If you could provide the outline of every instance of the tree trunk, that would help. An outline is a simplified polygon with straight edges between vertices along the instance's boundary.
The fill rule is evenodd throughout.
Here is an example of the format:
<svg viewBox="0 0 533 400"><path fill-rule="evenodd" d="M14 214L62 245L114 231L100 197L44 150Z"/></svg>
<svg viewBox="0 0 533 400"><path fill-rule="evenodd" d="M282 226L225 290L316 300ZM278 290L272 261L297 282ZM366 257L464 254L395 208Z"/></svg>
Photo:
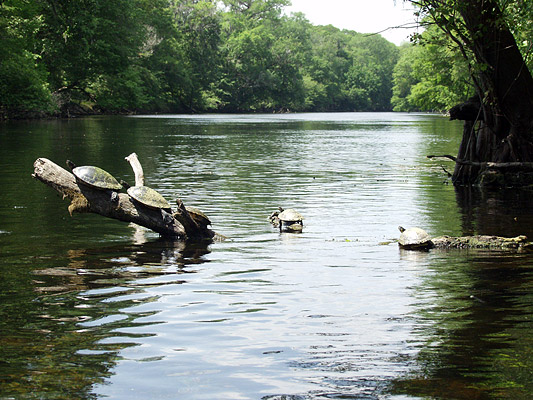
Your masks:
<svg viewBox="0 0 533 400"><path fill-rule="evenodd" d="M512 162L533 162L533 78L523 59L512 34L504 22L502 14L495 0L459 0L459 11L470 34L471 42L467 44L473 52L477 65L476 79L478 100L480 105L479 115L474 119L470 116L460 116L456 118L465 120L463 136L457 159L476 163L485 162L507 163ZM533 184L533 174L516 176L516 172L511 170L502 172L496 180L494 171L488 171L479 165L457 163L452 180L456 184L490 183L507 185L511 180L513 184Z"/></svg>

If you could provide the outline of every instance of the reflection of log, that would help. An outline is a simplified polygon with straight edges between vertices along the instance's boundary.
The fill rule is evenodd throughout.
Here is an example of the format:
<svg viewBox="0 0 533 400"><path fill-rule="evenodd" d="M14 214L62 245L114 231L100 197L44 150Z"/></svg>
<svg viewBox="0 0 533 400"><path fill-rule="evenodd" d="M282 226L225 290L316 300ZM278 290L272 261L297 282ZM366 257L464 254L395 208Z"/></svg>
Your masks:
<svg viewBox="0 0 533 400"><path fill-rule="evenodd" d="M119 193L117 203L110 201L109 193L83 185L78 185L73 174L47 159L39 157L34 164L34 172L32 176L59 192L63 197L72 200L68 212L89 212L126 222L132 222L150 229L163 236L186 240L190 238L210 239L214 237L214 232L207 228L198 226L192 219L180 200L178 200L178 210L173 216L172 222L168 224L165 223L159 210L155 210L133 202L127 194Z"/></svg>
<svg viewBox="0 0 533 400"><path fill-rule="evenodd" d="M446 236L437 237L432 239L434 247L445 249L480 249L503 250L533 251L533 243L529 242L526 236L523 235L510 238L495 236L476 235L474 236L456 237Z"/></svg>

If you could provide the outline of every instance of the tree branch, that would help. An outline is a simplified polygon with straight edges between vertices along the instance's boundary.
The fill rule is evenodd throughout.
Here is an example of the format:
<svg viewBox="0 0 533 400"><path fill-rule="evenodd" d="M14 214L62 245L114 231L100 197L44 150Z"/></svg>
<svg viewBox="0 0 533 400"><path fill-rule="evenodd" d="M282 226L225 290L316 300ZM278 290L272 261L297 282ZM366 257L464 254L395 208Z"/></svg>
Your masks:
<svg viewBox="0 0 533 400"><path fill-rule="evenodd" d="M132 153L128 156L124 158L130 163L130 164L134 172L135 178L135 186L143 186L144 184L144 175L142 166L140 162L136 153Z"/></svg>
<svg viewBox="0 0 533 400"><path fill-rule="evenodd" d="M465 165L481 167L485 169L504 169L508 168L513 169L518 169L533 170L533 162L477 162L460 159L451 155L429 155L426 157L430 159L437 158L447 158L461 165Z"/></svg>

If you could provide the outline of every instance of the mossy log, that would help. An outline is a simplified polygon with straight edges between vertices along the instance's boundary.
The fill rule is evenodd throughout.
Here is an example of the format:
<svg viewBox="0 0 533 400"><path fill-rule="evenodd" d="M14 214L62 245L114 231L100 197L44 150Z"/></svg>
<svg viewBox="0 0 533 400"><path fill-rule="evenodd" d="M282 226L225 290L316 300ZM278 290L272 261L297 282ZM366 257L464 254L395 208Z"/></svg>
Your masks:
<svg viewBox="0 0 533 400"><path fill-rule="evenodd" d="M515 237L508 238L506 237L482 235L475 235L473 236L456 237L448 236L441 236L432 239L433 247L443 249L477 249L500 250L507 251L509 250L533 252L533 243L530 242L526 236L522 235Z"/></svg>
<svg viewBox="0 0 533 400"><path fill-rule="evenodd" d="M171 223L166 223L162 217L160 210L155 210L133 201L127 193L118 193L118 201L114 202L110 201L110 196L108 192L100 190L78 183L74 175L70 172L51 161L45 158L39 158L34 163L34 170L33 177L56 190L64 198L71 200L68 210L70 214L77 213L93 213L125 222L134 223L147 228L165 237L181 240L194 239L212 239L216 233L204 226L199 226L191 217L180 199L176 200L177 208L173 210Z"/></svg>

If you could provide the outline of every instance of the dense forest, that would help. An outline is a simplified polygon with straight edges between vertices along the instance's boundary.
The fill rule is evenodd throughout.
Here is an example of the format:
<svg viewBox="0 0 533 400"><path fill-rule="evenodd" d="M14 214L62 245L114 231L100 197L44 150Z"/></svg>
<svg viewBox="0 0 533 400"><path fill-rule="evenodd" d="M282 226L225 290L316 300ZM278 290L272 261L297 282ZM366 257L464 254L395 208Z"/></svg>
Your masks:
<svg viewBox="0 0 533 400"><path fill-rule="evenodd" d="M0 8L0 119L93 113L157 112L162 113L221 112L350 111L444 111L472 95L474 91L469 74L470 67L451 40L442 31L430 24L420 36L399 47L376 35L367 35L330 26L314 26L300 13L287 15L285 9L290 0L88 0L66 1L44 0L1 0ZM508 18L513 21L514 32L531 67L530 46L532 5L526 7L507 7Z"/></svg>

